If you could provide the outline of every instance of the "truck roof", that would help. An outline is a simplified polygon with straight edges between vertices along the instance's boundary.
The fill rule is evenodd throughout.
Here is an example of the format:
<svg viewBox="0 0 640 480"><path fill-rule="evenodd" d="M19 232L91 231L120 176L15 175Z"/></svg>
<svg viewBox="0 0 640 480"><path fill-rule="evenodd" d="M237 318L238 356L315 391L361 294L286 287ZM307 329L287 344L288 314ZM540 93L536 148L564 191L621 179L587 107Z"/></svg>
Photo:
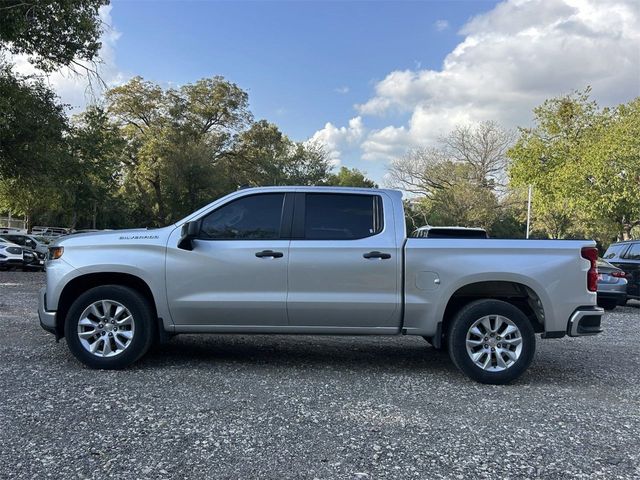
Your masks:
<svg viewBox="0 0 640 480"><path fill-rule="evenodd" d="M347 193L351 192L356 193L370 193L381 192L397 194L402 192L400 190L379 188L356 187L334 186L300 186L271 186L249 187L243 187L237 191L244 191L242 192L251 191L261 192L264 191L320 191L333 192L338 191L342 193Z"/></svg>

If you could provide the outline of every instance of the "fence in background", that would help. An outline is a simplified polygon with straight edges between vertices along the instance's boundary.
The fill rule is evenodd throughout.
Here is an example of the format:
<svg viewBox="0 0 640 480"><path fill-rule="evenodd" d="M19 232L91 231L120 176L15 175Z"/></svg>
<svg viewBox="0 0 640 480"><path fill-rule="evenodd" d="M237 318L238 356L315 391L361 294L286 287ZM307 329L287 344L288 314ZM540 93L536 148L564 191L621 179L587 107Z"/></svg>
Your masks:
<svg viewBox="0 0 640 480"><path fill-rule="evenodd" d="M11 216L0 216L0 228L10 228L15 229L26 230L27 226L27 219L15 218Z"/></svg>

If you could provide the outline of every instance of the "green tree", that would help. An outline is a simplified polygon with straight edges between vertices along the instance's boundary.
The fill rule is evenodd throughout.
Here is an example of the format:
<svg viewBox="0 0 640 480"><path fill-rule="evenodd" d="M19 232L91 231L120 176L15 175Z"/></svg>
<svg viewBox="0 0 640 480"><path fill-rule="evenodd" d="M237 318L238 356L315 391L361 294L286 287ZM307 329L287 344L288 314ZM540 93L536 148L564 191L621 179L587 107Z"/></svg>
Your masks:
<svg viewBox="0 0 640 480"><path fill-rule="evenodd" d="M575 180L572 176L576 171L576 166L581 164L581 150L588 136L593 132L594 126L600 119L597 105L589 99L589 89L582 92L575 92L570 95L547 100L540 106L534 109L535 127L520 130L520 137L508 154L512 161L509 173L512 186L524 188L530 184L534 186L535 225L542 228L552 238L564 238L572 234L578 212L574 199L575 195L570 194L567 182L575 188Z"/></svg>
<svg viewBox="0 0 640 480"><path fill-rule="evenodd" d="M113 206L119 193L120 168L125 147L125 142L116 126L109 119L104 109L97 106L91 106L84 112L74 118L72 128L68 139L70 154L65 166L68 170L64 190L71 217L68 225L73 228L80 224L94 229L98 227L98 216L112 213L104 206ZM100 226L106 227L104 220Z"/></svg>
<svg viewBox="0 0 640 480"><path fill-rule="evenodd" d="M366 174L356 168L349 168L342 166L337 173L331 173L328 179L325 183L326 185L335 186L353 187L376 188L378 187L375 182L366 177Z"/></svg>
<svg viewBox="0 0 640 480"><path fill-rule="evenodd" d="M312 185L319 184L325 181L329 175L330 167L327 154L319 144L310 143L294 142L281 132L277 126L265 120L261 120L252 124L251 127L237 136L234 147L227 157L227 168L228 174L238 186L243 185L257 186L264 185Z"/></svg>
<svg viewBox="0 0 640 480"><path fill-rule="evenodd" d="M56 189L59 163L66 157L65 135L68 130L68 122L62 106L58 104L56 96L42 81L13 74L9 65L0 65L0 209L27 216L31 220L40 212L47 210L56 211L61 208Z"/></svg>
<svg viewBox="0 0 640 480"><path fill-rule="evenodd" d="M121 133L127 141L127 147L124 165L124 190L133 203L132 210L141 221L151 216L157 226L176 219L221 193L219 187L225 183L216 177L223 170L217 165L231 147L234 136L248 125L251 119L247 94L236 85L218 77L200 80L177 89L163 90L160 86L136 77L126 84L110 90L106 95L108 110L121 129Z"/></svg>
<svg viewBox="0 0 640 480"><path fill-rule="evenodd" d="M13 74L9 65L0 65L0 176L7 178L21 177L37 175L47 169L54 161L59 152L64 133L69 126L63 107L57 103L57 97L42 81Z"/></svg>
<svg viewBox="0 0 640 480"><path fill-rule="evenodd" d="M79 61L91 61L96 57L101 46L99 39L102 32L102 25L97 11L100 7L108 4L109 0L4 0L0 4L0 49L5 49L15 54L26 54L31 56L30 61L40 69L49 72L63 66L82 66Z"/></svg>
<svg viewBox="0 0 640 480"><path fill-rule="evenodd" d="M591 236L606 244L613 238L628 238L636 225L640 225L640 189L639 98L615 109L601 108L590 98L590 89L547 100L534 110L535 127L520 130L520 137L509 153L512 163L509 173L513 187L523 187L530 184L534 187L533 208L534 227L541 229L551 238L559 238Z"/></svg>
<svg viewBox="0 0 640 480"><path fill-rule="evenodd" d="M614 232L618 239L630 239L634 228L640 225L640 96L627 104L623 104L610 111L606 122L598 122L595 134L585 145L582 155L583 161L588 167L587 171L580 167L575 177L581 179L584 186L584 194L578 194L577 203L584 213L583 222L587 231L592 224L595 228L591 232L595 238L608 243Z"/></svg>
<svg viewBox="0 0 640 480"><path fill-rule="evenodd" d="M447 225L470 227L480 227L490 230L498 218L500 212L498 199L491 191L474 181L474 172L472 166L460 162L446 161L444 166L449 170L448 181L451 186L434 190L431 195L416 198L411 202L410 225L413 229L427 224L440 226Z"/></svg>

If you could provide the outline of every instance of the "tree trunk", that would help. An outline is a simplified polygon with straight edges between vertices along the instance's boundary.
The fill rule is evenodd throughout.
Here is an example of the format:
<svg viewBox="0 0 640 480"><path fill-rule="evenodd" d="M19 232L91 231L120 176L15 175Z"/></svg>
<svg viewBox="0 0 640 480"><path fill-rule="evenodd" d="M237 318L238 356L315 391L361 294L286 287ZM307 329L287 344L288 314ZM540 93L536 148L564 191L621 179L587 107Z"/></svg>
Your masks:
<svg viewBox="0 0 640 480"><path fill-rule="evenodd" d="M74 208L71 221L70 230L74 230L76 226L77 220L77 210Z"/></svg>
<svg viewBox="0 0 640 480"><path fill-rule="evenodd" d="M158 226L163 226L165 219L165 212L163 202L161 187L161 183L160 176L158 172L156 172L154 180L149 181L153 187L157 209L157 222Z"/></svg>
<svg viewBox="0 0 640 480"><path fill-rule="evenodd" d="M97 202L95 199L93 203L92 222L92 229L96 229L97 219Z"/></svg>

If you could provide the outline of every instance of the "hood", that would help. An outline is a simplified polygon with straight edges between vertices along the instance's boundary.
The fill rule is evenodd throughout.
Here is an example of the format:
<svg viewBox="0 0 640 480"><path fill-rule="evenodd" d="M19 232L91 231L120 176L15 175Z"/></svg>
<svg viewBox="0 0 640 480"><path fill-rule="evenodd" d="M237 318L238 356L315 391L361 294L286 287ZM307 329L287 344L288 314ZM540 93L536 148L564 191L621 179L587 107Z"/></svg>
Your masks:
<svg viewBox="0 0 640 480"><path fill-rule="evenodd" d="M173 224L169 226L155 229L132 229L114 230L67 235L54 241L50 246L58 246L67 247L80 246L84 247L89 246L102 246L127 245L134 244L138 245L142 244L157 245L166 243L166 239L169 234L175 227Z"/></svg>

